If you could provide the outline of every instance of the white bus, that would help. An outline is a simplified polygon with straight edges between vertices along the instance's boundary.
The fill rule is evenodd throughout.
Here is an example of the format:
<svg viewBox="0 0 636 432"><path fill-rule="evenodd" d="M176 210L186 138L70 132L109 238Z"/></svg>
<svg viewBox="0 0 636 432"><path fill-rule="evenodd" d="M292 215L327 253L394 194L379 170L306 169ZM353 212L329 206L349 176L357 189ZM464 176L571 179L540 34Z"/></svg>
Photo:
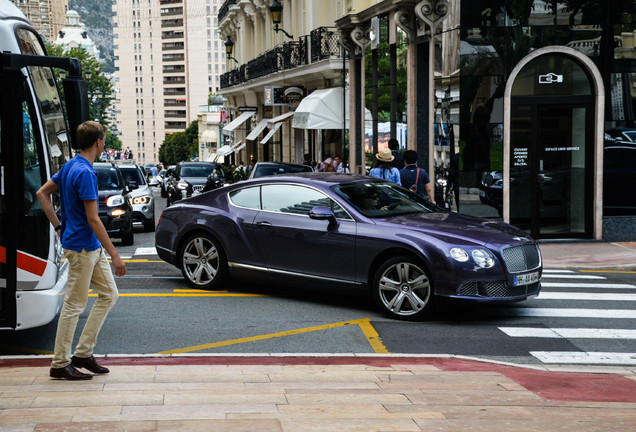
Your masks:
<svg viewBox="0 0 636 432"><path fill-rule="evenodd" d="M72 157L72 145L77 125L88 118L88 104L79 61L75 59L48 57L41 38L20 10L7 0L0 0L0 329L22 330L47 324L55 318L61 306L69 268L62 254L60 244L36 197L36 191ZM63 80L64 100L60 98L52 68L65 70L68 77Z"/></svg>

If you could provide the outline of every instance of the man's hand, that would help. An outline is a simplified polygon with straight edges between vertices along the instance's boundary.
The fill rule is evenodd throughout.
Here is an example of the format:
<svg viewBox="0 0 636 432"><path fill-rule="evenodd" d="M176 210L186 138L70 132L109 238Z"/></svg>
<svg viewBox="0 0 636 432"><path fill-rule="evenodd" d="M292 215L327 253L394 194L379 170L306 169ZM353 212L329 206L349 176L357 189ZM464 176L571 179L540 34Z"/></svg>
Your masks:
<svg viewBox="0 0 636 432"><path fill-rule="evenodd" d="M127 271L125 263L123 261L119 255L118 255L114 257L111 257L112 263L115 269L115 273L114 271L115 276L123 276L125 275Z"/></svg>

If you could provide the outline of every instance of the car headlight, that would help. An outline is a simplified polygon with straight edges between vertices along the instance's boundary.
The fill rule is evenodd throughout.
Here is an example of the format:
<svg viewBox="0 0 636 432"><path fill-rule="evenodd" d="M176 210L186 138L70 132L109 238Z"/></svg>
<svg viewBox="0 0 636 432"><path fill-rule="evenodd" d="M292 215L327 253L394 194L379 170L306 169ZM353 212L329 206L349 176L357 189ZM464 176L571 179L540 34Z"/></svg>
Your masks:
<svg viewBox="0 0 636 432"><path fill-rule="evenodd" d="M106 201L106 205L109 207L114 207L123 205L125 202L125 198L121 195L116 195L109 197Z"/></svg>
<svg viewBox="0 0 636 432"><path fill-rule="evenodd" d="M111 214L112 217L117 217L121 216L125 214L125 210L121 209L116 209L112 211Z"/></svg>
<svg viewBox="0 0 636 432"><path fill-rule="evenodd" d="M489 268L493 266L495 262L493 257L491 253L484 249L477 248L472 251L472 256L474 260L480 267L485 268Z"/></svg>
<svg viewBox="0 0 636 432"><path fill-rule="evenodd" d="M142 196L138 197L134 197L133 200L133 204L147 204L150 202L151 198L148 196Z"/></svg>
<svg viewBox="0 0 636 432"><path fill-rule="evenodd" d="M451 248L450 253L451 257L460 262L466 262L469 258L469 257L468 253L464 250L460 248Z"/></svg>
<svg viewBox="0 0 636 432"><path fill-rule="evenodd" d="M177 188L181 190L183 190L187 188L188 187L188 183L184 182L178 182L177 184Z"/></svg>

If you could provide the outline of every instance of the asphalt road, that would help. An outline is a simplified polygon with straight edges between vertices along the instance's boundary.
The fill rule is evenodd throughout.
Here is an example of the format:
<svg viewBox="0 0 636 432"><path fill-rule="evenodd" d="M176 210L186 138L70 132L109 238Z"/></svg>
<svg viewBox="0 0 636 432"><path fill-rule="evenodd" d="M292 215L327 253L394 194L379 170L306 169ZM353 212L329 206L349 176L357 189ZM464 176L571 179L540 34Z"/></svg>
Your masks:
<svg viewBox="0 0 636 432"><path fill-rule="evenodd" d="M365 293L335 291L327 286L315 290L280 288L233 281L215 292L193 290L184 281L179 270L161 261L154 252L154 233L143 233L140 226L136 232L134 246L121 247L115 242L128 267L128 275L117 280L121 296L102 329L95 354L221 353L370 353L454 354L531 364L548 363L611 364L636 365L636 273L614 273L579 271L547 271L542 279L543 289L539 298L503 307L477 307L473 305L445 304L431 320L420 322L404 322L385 318ZM55 321L46 326L23 331L0 333L0 355L49 354L53 348L56 326ZM157 216L165 205L157 192ZM81 316L78 327L82 329L88 309Z"/></svg>

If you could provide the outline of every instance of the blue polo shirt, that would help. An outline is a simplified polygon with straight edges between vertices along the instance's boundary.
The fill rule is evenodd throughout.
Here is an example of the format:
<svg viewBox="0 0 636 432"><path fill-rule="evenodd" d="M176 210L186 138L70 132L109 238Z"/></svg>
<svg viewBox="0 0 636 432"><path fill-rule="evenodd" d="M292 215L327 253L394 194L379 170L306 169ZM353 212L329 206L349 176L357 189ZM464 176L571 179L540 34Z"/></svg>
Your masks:
<svg viewBox="0 0 636 432"><path fill-rule="evenodd" d="M60 171L51 178L58 185L61 202L61 240L63 248L76 251L92 251L102 247L88 222L83 200L94 200L98 202L98 183L96 173L91 163L82 156L77 155L64 165Z"/></svg>

